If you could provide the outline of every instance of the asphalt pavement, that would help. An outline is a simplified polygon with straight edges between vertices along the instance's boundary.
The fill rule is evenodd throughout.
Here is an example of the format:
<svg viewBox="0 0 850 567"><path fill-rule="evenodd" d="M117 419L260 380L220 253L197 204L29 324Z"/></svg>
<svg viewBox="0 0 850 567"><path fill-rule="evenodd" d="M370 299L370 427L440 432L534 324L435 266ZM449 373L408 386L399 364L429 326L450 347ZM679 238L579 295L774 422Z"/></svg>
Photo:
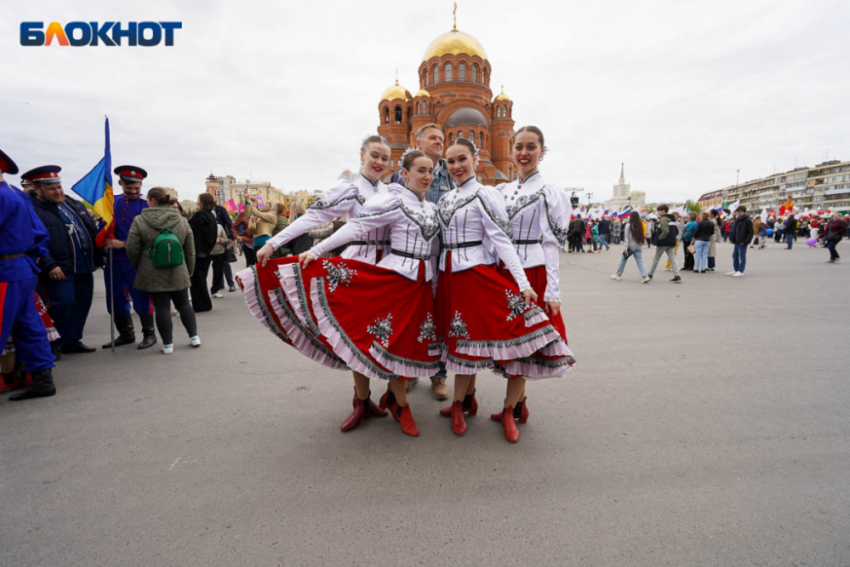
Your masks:
<svg viewBox="0 0 850 567"><path fill-rule="evenodd" d="M501 408L505 380L485 371L478 379L479 416L470 418L466 437L456 438L424 379L409 397L422 436L407 438L391 419L369 421L347 434L338 427L351 410L352 380L347 373L324 369L284 345L251 317L238 291L214 300L214 311L197 316L203 346L193 350L176 317L174 354L128 347L65 357L55 370L57 396L14 404L0 398L0 566L417 566L421 565L850 566L850 389L848 374L850 243L838 245L848 263L828 264L826 249L808 250L800 241L792 252L774 244L765 250L750 250L746 276L730 278L731 245L720 245L717 273L683 274L684 284L668 283L671 273L660 271L644 286L631 259L622 282L611 281L620 252L561 256L562 290L567 334L578 363L566 378L528 384L529 419L517 444L509 444L488 414ZM84 341L98 346L110 336L100 274ZM386 389L375 383L373 400Z"/></svg>

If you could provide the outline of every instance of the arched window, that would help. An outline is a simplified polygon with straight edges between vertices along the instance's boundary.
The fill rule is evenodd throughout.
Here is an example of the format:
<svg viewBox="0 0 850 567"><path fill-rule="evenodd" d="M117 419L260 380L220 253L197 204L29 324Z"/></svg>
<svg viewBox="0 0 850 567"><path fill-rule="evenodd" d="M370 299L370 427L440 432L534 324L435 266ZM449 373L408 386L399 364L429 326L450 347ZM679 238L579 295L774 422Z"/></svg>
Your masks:
<svg viewBox="0 0 850 567"><path fill-rule="evenodd" d="M503 107L503 111L502 113L503 117L507 117L507 105L504 105Z"/></svg>
<svg viewBox="0 0 850 567"><path fill-rule="evenodd" d="M448 82L452 80L452 67L451 63L446 63L444 73L444 81Z"/></svg>
<svg viewBox="0 0 850 567"><path fill-rule="evenodd" d="M501 118L501 107L499 106L497 106L497 110L496 115L497 118Z"/></svg>
<svg viewBox="0 0 850 567"><path fill-rule="evenodd" d="M427 68L424 73L424 84L427 85L428 85L428 81L429 75Z"/></svg>
<svg viewBox="0 0 850 567"><path fill-rule="evenodd" d="M449 134L449 138L450 146L453 141L454 139L454 137L452 133Z"/></svg>
<svg viewBox="0 0 850 567"><path fill-rule="evenodd" d="M464 137L464 135L462 131L461 131L459 132L458 133L458 139L463 139Z"/></svg>
<svg viewBox="0 0 850 567"><path fill-rule="evenodd" d="M385 107L384 112L384 121L385 123L389 123L389 108L387 107Z"/></svg>
<svg viewBox="0 0 850 567"><path fill-rule="evenodd" d="M483 148L484 142L483 143L484 137L484 136L483 132L480 132L479 135L479 148Z"/></svg>
<svg viewBox="0 0 850 567"><path fill-rule="evenodd" d="M474 131L470 130L469 133L468 139L474 144L475 142L475 136Z"/></svg>
<svg viewBox="0 0 850 567"><path fill-rule="evenodd" d="M464 81L466 80L466 67L465 63L460 63L459 66L459 80Z"/></svg>
<svg viewBox="0 0 850 567"><path fill-rule="evenodd" d="M433 67L432 78L432 84L437 83L439 80L438 68L436 65Z"/></svg>
<svg viewBox="0 0 850 567"><path fill-rule="evenodd" d="M402 110L400 106L396 106L395 109L395 123L401 123L403 117Z"/></svg>
<svg viewBox="0 0 850 567"><path fill-rule="evenodd" d="M410 124L411 122L412 115L413 109L409 107L407 113L407 123Z"/></svg>
<svg viewBox="0 0 850 567"><path fill-rule="evenodd" d="M486 79L486 69L482 68L481 74L482 78L481 82L485 85L487 84Z"/></svg>
<svg viewBox="0 0 850 567"><path fill-rule="evenodd" d="M472 80L473 82L477 82L478 68L477 64L474 64L472 68Z"/></svg>

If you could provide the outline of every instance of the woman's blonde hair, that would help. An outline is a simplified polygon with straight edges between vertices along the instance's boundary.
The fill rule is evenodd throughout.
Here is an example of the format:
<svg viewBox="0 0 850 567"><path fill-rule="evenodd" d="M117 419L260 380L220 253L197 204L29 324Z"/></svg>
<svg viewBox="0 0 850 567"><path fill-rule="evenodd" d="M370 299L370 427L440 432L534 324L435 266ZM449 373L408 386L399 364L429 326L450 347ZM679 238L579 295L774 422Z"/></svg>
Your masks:
<svg viewBox="0 0 850 567"><path fill-rule="evenodd" d="M290 216L299 215L305 213L306 209L302 201L294 201L290 208Z"/></svg>

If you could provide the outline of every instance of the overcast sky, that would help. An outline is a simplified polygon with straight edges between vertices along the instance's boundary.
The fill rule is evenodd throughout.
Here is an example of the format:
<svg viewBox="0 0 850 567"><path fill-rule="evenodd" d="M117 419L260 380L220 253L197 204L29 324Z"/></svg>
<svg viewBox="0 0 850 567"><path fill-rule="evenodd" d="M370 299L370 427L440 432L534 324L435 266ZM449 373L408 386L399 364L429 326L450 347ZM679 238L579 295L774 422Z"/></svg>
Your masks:
<svg viewBox="0 0 850 567"><path fill-rule="evenodd" d="M322 189L333 185L343 169L357 170L360 140L377 129L379 96L399 71L400 83L412 92L418 90L417 70L425 50L434 37L452 29L452 1L284 2L254 1L184 2L32 1L5 1L0 28L0 59L3 63L0 97L0 146L25 170L42 164L61 164L67 189L102 157L104 114L111 119L113 165L128 163L150 171L146 186L174 186L183 199L198 195L209 173L269 181L283 190ZM491 86L496 94L501 84L514 101L515 124L542 127L550 153L540 168L548 181L593 192L593 201L609 199L622 161L633 190L647 191L647 201L684 200L734 183L739 167L742 181L830 159L850 160L850 76L846 66L850 45L850 3L846 0L805 1L719 0L697 1L460 1L457 27L479 39L493 68ZM18 41L21 21L76 21L183 21L173 47L22 47Z"/></svg>

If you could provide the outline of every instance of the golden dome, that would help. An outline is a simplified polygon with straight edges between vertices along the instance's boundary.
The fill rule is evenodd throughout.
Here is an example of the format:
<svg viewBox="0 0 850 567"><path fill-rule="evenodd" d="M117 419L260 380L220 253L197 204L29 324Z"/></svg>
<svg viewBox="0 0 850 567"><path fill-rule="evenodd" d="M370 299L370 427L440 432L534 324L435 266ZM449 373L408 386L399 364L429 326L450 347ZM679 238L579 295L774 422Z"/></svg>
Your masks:
<svg viewBox="0 0 850 567"><path fill-rule="evenodd" d="M431 96L429 92L427 90L423 89L419 91L414 95L414 98L419 97L429 97Z"/></svg>
<svg viewBox="0 0 850 567"><path fill-rule="evenodd" d="M511 101L512 103L512 99L507 95L503 92L497 96L494 100L497 101L505 100L506 101Z"/></svg>
<svg viewBox="0 0 850 567"><path fill-rule="evenodd" d="M386 89L381 96L381 100L391 100L399 98L403 99L407 101L412 99L412 96L409 91L398 85L398 81L397 79L394 85Z"/></svg>
<svg viewBox="0 0 850 567"><path fill-rule="evenodd" d="M461 53L471 55L476 55L486 60L487 56L483 47L475 38L468 34L457 30L453 30L436 37L428 47L423 57L423 61L427 61L433 57L437 57L448 54L456 55Z"/></svg>

